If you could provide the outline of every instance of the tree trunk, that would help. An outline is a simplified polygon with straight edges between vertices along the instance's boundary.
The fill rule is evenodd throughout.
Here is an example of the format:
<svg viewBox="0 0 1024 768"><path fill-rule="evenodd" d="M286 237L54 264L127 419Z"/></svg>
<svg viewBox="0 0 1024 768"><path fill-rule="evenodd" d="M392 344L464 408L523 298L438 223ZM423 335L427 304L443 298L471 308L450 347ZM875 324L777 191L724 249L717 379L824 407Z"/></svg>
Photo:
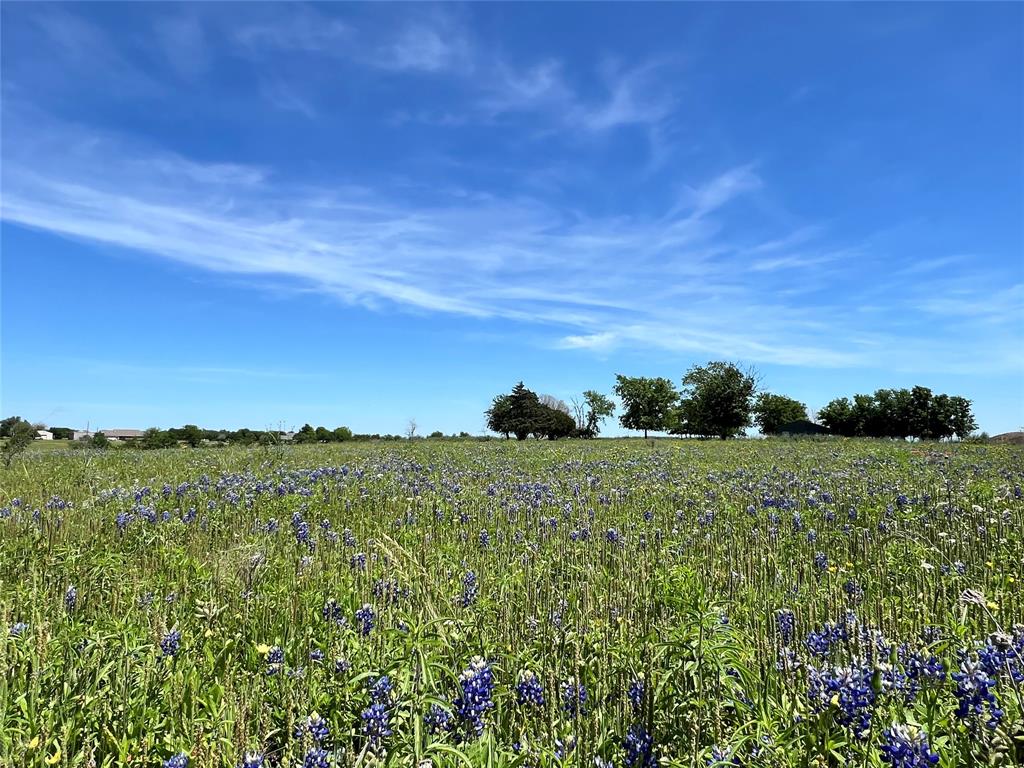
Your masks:
<svg viewBox="0 0 1024 768"><path fill-rule="evenodd" d="M646 440L648 436L648 430L646 429L644 429L644 439Z"/></svg>

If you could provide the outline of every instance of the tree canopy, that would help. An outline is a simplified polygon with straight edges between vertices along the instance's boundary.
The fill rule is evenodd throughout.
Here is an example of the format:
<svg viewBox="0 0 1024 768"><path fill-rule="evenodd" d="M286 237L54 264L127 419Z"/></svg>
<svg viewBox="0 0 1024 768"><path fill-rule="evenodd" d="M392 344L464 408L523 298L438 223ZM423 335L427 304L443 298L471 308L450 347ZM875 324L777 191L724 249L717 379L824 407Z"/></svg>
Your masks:
<svg viewBox="0 0 1024 768"><path fill-rule="evenodd" d="M911 389L879 389L873 395L857 394L852 398L835 398L819 411L819 420L835 434L852 437L857 436L899 438L942 439L956 436L962 440L978 428L970 401L963 397L943 394L935 395L927 387L916 386Z"/></svg>
<svg viewBox="0 0 1024 768"><path fill-rule="evenodd" d="M693 366L683 378L683 390L679 406L678 421L672 430L678 433L725 439L739 434L750 424L756 385L755 374L751 371L744 371L732 362L713 361L704 366Z"/></svg>
<svg viewBox="0 0 1024 768"><path fill-rule="evenodd" d="M787 396L763 392L758 395L753 407L754 421L762 433L766 435L774 435L779 433L779 428L786 424L808 418L806 407L803 403Z"/></svg>
<svg viewBox="0 0 1024 768"><path fill-rule="evenodd" d="M622 426L627 429L642 430L646 439L649 431L667 431L671 426L678 395L672 382L667 378L628 377L620 374L616 376L615 394L622 400L623 412L619 419Z"/></svg>

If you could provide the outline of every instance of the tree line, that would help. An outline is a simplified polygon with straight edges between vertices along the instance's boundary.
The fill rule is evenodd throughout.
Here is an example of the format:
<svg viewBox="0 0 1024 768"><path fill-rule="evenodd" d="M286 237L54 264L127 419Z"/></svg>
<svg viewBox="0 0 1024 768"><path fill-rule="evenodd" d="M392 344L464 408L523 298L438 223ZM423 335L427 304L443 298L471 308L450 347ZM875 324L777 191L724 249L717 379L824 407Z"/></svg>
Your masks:
<svg viewBox="0 0 1024 768"><path fill-rule="evenodd" d="M916 386L911 389L879 389L873 395L857 394L851 398L836 398L818 412L818 419L835 434L846 436L857 436L899 438L942 439L954 436L964 438L978 428L973 414L971 401L963 397L935 394L927 387Z"/></svg>
<svg viewBox="0 0 1024 768"><path fill-rule="evenodd" d="M643 431L645 439L651 431L696 437L728 439L742 434L755 424L764 435L807 431L812 426L805 404L789 396L760 390L758 372L727 361L714 361L691 367L682 378L679 390L670 379L659 377L631 377L618 374L613 391L622 403L619 423L626 429ZM928 388L919 386L909 390L880 389L874 394L835 399L817 414L820 427L836 435L926 439L965 438L977 428L970 401L960 396L933 395ZM496 396L486 414L488 429L506 437L559 439L569 437L590 438L598 436L603 420L615 413L615 403L603 394L589 389L573 410L557 399L531 391L520 381L510 393Z"/></svg>

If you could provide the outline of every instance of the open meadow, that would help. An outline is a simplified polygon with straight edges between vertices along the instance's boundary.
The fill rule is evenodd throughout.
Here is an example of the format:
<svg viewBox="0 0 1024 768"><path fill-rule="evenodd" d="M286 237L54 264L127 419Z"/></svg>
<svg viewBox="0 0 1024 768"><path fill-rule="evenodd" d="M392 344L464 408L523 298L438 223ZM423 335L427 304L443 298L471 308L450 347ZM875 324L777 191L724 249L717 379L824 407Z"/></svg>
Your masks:
<svg viewBox="0 0 1024 768"><path fill-rule="evenodd" d="M126 449L29 452L0 474L0 765L151 766L231 767L396 765L411 766L992 766L1024 763L1024 451L1020 447L834 440L820 441L638 441L506 442L434 441L138 452Z"/></svg>

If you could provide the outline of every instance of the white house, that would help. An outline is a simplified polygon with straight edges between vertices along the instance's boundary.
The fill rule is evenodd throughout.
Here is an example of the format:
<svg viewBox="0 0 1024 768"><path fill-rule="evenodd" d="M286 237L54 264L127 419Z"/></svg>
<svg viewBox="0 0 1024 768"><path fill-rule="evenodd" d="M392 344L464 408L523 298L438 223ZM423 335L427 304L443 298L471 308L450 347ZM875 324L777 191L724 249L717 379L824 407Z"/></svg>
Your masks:
<svg viewBox="0 0 1024 768"><path fill-rule="evenodd" d="M36 439L43 440L54 440L53 434L51 431L44 429L39 429L36 433Z"/></svg>

